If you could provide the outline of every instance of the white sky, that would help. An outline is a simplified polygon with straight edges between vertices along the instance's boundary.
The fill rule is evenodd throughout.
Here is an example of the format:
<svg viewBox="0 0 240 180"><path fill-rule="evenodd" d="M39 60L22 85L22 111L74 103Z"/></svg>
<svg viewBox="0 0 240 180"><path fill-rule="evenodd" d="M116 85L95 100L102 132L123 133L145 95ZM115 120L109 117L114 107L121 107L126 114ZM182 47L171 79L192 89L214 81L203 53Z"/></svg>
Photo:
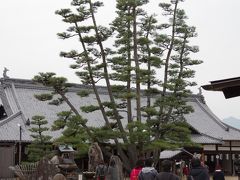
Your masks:
<svg viewBox="0 0 240 180"><path fill-rule="evenodd" d="M68 78L70 82L80 82L74 74L74 71L69 68L70 60L59 58L59 51L73 49L77 44L74 42L62 41L57 38L56 33L65 31L66 25L62 22L60 17L54 14L54 11L69 6L71 0L0 0L0 58L0 73L5 66L9 69L8 76L16 78L30 79L39 72L54 72L58 75L64 76ZM193 90L196 94L198 91L198 87L209 83L210 81L240 76L239 72L240 58L240 47L238 43L240 42L240 23L239 19L240 15L240 1L236 0L186 0L182 5L188 15L190 24L196 26L199 35L193 42L200 47L200 51L197 55L198 59L205 61L202 65L198 66L195 80L199 85ZM202 90L207 104L219 118L224 118L232 116L240 119L240 97L229 99L225 99L221 92L210 92ZM98 18L101 22L108 23L113 17L114 11L114 0L104 0L105 8L101 10ZM151 11L159 12L160 10L157 5L159 0L150 0L151 4L149 7Z"/></svg>

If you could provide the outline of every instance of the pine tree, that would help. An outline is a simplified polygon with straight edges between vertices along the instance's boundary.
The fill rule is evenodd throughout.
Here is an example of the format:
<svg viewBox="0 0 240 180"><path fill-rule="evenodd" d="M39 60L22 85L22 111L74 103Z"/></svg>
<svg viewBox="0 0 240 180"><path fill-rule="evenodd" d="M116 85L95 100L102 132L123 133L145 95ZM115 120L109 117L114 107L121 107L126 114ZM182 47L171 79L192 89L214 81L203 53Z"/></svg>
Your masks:
<svg viewBox="0 0 240 180"><path fill-rule="evenodd" d="M88 152L88 147L89 147L86 143L86 142L89 138L84 127L82 126L83 122L85 124L87 121L80 116L76 115L70 111L64 111L57 114L58 118L54 123L52 127L53 131L62 129L64 128L63 132L61 137L56 139L54 142L55 145L64 144L71 144L74 148L78 150L76 154L76 157L80 158Z"/></svg>
<svg viewBox="0 0 240 180"><path fill-rule="evenodd" d="M184 119L184 115L192 112L192 108L186 104L186 99L192 92L187 88L196 85L189 80L194 77L194 72L190 67L203 62L189 58L191 54L198 52L198 47L190 45L190 38L196 37L195 28L187 25L185 12L177 7L182 0L173 0L169 3L159 3L165 17L169 19L168 23L159 24L156 15L149 15L143 9L149 0L116 0L116 17L109 27L98 25L96 19L97 9L103 5L101 1L83 0L72 0L71 4L76 10L62 9L55 12L62 17L64 22L70 25L66 32L58 33L59 38L63 39L78 38L81 48L67 52L61 52L60 56L75 60L71 66L76 72L82 83L91 86L97 101L97 105L82 106L80 111L88 113L100 111L105 122L105 126L100 128L89 127L86 125L87 119L83 119L80 112L73 106L66 96L69 85L64 77L56 77L54 73L41 73L33 78L34 80L54 89L54 94L58 94L62 97L55 100L53 96L44 95L41 100L52 100L51 104L57 105L66 102L69 106L70 110L58 114L59 119L55 121L54 130L66 128L60 141L70 142L78 146L87 147L85 143L97 141L100 145L113 140L126 169L130 170L134 165L138 157L153 155L157 163L160 151L164 149L192 145L189 128ZM105 83L108 94L108 100L103 102L96 86L100 82ZM87 92L78 92L79 97L88 96ZM114 39L114 44L110 48L106 46L110 41ZM123 122L128 122L127 126L123 127ZM107 152L107 148L102 147L104 152ZM142 102L146 99L146 103Z"/></svg>
<svg viewBox="0 0 240 180"><path fill-rule="evenodd" d="M34 162L38 161L45 156L51 153L52 142L50 142L51 138L52 137L45 134L43 133L49 130L48 129L47 127L44 127L44 125L48 124L48 123L44 116L33 116L32 119L31 123L32 127L33 128L29 129L32 133L31 135L33 138L33 142L29 145L28 146L28 159L30 162Z"/></svg>
<svg viewBox="0 0 240 180"><path fill-rule="evenodd" d="M184 10L178 8L179 3L183 0L174 0L169 3L161 3L159 4L163 11L163 15L169 17L169 23L161 24L158 28L164 32L171 32L167 33L156 34L155 43L161 47L165 54L163 52L164 76L163 80L160 86L162 89L161 94L154 104L154 106L158 107L158 111L156 114L156 123L153 123L155 134L155 142L159 148L154 149L156 151L154 158L157 161L159 157L159 151L161 151L161 145L164 140L164 146L174 144L178 145L179 143L186 147L190 141L189 130L185 121L184 115L193 112L192 107L186 104L186 98L191 95L191 91L187 88L197 84L194 82L189 82L190 78L194 77L194 71L188 67L200 64L203 62L199 60L193 60L188 56L192 53L198 52L198 47L189 45L189 39L196 36L195 29L194 27L189 27L185 21L187 19ZM178 137L175 137L175 132L187 132ZM165 141L170 138L172 141ZM183 137L180 140L179 137Z"/></svg>

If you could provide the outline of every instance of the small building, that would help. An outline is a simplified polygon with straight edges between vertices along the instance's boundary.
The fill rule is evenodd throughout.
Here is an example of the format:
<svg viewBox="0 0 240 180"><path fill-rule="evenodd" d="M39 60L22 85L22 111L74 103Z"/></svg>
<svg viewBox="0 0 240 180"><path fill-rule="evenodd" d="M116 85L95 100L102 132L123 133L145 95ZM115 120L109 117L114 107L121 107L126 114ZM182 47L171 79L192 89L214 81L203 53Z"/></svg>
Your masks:
<svg viewBox="0 0 240 180"><path fill-rule="evenodd" d="M30 80L9 78L10 77L0 79L0 97L1 101L0 134L0 178L9 177L13 176L12 172L8 169L9 166L17 164L26 157L26 145L32 142L30 128L30 121L33 116L38 115L44 116L49 123L49 128L57 118L57 113L67 109L68 106L64 103L58 106L49 105L48 102L40 101L33 96L37 94L49 93L52 89L35 83ZM192 106L194 110L194 112L185 116L187 123L190 125L192 133L192 140L202 146L202 148L188 149L191 153L197 152L203 154L206 164L210 167L210 171L212 171L216 163L216 158L218 156L226 173L230 174L234 173L233 166L233 159L240 154L240 130L225 124L211 111L205 102L201 93L192 96L188 98L188 104ZM104 121L100 113L96 111L92 113L85 113L80 111L80 106L92 104L97 104L95 97L90 86L77 84L73 84L66 95L77 108L84 118L88 119L87 125L92 126L99 127L104 125ZM98 86L98 90L102 99L107 100L108 98L106 88ZM90 92L89 96L80 98L77 94L80 90L86 90ZM54 138L61 137L61 131L50 131L49 134ZM142 101L144 106L144 97ZM126 125L127 121L122 123Z"/></svg>

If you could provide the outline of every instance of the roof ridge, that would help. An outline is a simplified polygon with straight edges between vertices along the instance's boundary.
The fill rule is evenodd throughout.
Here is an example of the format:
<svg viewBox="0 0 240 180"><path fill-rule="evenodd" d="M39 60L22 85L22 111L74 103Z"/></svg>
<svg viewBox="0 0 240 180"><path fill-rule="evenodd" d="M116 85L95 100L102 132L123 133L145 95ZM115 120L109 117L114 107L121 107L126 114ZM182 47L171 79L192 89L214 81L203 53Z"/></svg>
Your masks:
<svg viewBox="0 0 240 180"><path fill-rule="evenodd" d="M9 101L8 103L8 98L6 94L6 88L5 84L1 84L0 82L0 95L1 101L4 106L5 111L8 117L9 116L10 116L14 113L11 107L10 106Z"/></svg>
<svg viewBox="0 0 240 180"><path fill-rule="evenodd" d="M14 100L15 100L18 110L21 111L21 107L18 100L16 91L15 87L13 83L11 83L11 89L13 96Z"/></svg>
<svg viewBox="0 0 240 180"><path fill-rule="evenodd" d="M27 121L26 115L25 117L25 112L23 110L22 106L20 102L17 94L16 91L14 83L11 84L12 88L13 96L15 100L17 106L20 112L21 110L22 113L22 115L23 119L25 125Z"/></svg>
<svg viewBox="0 0 240 180"><path fill-rule="evenodd" d="M226 123L222 122L224 125L230 128L235 130L240 131L240 129L237 128L230 125Z"/></svg>
<svg viewBox="0 0 240 180"><path fill-rule="evenodd" d="M40 83L37 83L32 80L28 79L24 79L10 78L0 78L0 82L4 82L5 84L9 84L13 83L15 87L19 88L20 87L30 89L51 90L53 88L45 86ZM69 92L74 92L78 90L76 89L82 88L90 90L88 89L93 86L89 85L74 83L67 83L71 85L73 85L69 88ZM198 93L199 94L192 94L187 97L188 100L188 98L193 99L197 99L204 103L204 97L202 94ZM107 87L102 85L97 85L97 88L101 94L103 94L107 93ZM142 89L143 92L146 89Z"/></svg>
<svg viewBox="0 0 240 180"><path fill-rule="evenodd" d="M222 138L218 138L208 135L204 133L199 133L202 135L215 140L219 140L222 141L223 139Z"/></svg>
<svg viewBox="0 0 240 180"><path fill-rule="evenodd" d="M0 80L2 83L3 84L11 85L12 83L18 88L34 89L47 90L53 90L53 88L51 87L45 86L40 83L35 82L32 80L20 79L10 78L6 79L2 78ZM93 86L89 85L73 83L68 83L68 84L72 85L68 88L69 92L74 92L81 88L82 89L86 89L90 90L88 89ZM107 92L106 86L102 86L98 85L97 87L100 92L100 93L104 94L104 92Z"/></svg>
<svg viewBox="0 0 240 180"><path fill-rule="evenodd" d="M214 114L213 112L210 113L202 104L202 102L201 104L197 98L196 101L197 103L203 111L211 117L211 119L212 119L224 129L227 131L228 131L229 127L222 123L219 118L215 115Z"/></svg>

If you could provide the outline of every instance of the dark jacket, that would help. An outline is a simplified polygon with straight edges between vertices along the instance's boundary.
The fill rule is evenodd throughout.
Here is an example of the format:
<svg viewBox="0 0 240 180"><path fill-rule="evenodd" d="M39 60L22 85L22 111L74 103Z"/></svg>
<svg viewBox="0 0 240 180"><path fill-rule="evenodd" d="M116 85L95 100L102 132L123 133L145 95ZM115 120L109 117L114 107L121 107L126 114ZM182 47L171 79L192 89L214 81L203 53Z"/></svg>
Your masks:
<svg viewBox="0 0 240 180"><path fill-rule="evenodd" d="M170 172L160 172L155 179L156 180L180 180L180 178L174 174Z"/></svg>
<svg viewBox="0 0 240 180"><path fill-rule="evenodd" d="M191 169L190 174L194 179L195 180L210 180L209 177L208 171L207 168L200 166L199 167L195 167Z"/></svg>
<svg viewBox="0 0 240 180"><path fill-rule="evenodd" d="M102 176L106 176L107 174L107 166L103 164L99 164L98 166L97 164L96 171L96 175L97 177Z"/></svg>
<svg viewBox="0 0 240 180"><path fill-rule="evenodd" d="M139 174L138 179L141 180L154 180L158 173L156 169L153 167L144 167Z"/></svg>
<svg viewBox="0 0 240 180"><path fill-rule="evenodd" d="M120 178L117 167L115 166L109 166L108 169L108 178L106 179L111 180L120 180Z"/></svg>
<svg viewBox="0 0 240 180"><path fill-rule="evenodd" d="M214 174L213 175L213 180L225 180L224 175L224 173L220 170L215 170Z"/></svg>

